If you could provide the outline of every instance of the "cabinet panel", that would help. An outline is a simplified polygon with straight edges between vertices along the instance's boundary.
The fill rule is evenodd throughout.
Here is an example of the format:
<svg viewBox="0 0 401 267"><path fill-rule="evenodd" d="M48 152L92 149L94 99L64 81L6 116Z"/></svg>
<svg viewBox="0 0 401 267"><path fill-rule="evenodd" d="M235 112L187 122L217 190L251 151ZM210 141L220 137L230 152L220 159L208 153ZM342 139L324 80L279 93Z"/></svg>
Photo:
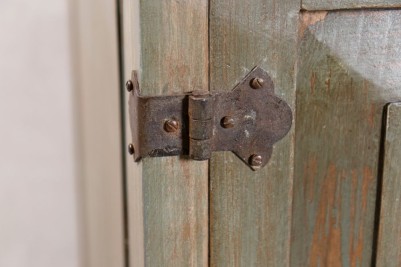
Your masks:
<svg viewBox="0 0 401 267"><path fill-rule="evenodd" d="M381 207L379 228L377 267L392 267L401 266L401 190L401 107L401 103L393 103L387 107L385 136L384 143L383 170L381 196Z"/></svg>
<svg viewBox="0 0 401 267"><path fill-rule="evenodd" d="M302 13L300 36L301 40L299 64L297 80L295 168L291 263L295 266L370 266L373 251L375 218L381 131L383 110L386 103L401 99L401 74L401 10L384 10L368 11L358 10L354 11Z"/></svg>
<svg viewBox="0 0 401 267"><path fill-rule="evenodd" d="M370 8L382 8L401 7L401 0L302 0L302 9L310 11L315 10L328 10L347 9Z"/></svg>
<svg viewBox="0 0 401 267"><path fill-rule="evenodd" d="M289 266L289 252L292 190L293 131L275 146L270 164L255 173L231 152L223 153L215 153L211 161L210 178L210 266ZM277 94L284 99L294 108L294 70L296 58L297 25L300 2L296 0L286 0L278 2L270 0L253 0L249 1L237 0L211 0L210 5L210 90L231 90L254 66L259 65L271 75L275 84Z"/></svg>

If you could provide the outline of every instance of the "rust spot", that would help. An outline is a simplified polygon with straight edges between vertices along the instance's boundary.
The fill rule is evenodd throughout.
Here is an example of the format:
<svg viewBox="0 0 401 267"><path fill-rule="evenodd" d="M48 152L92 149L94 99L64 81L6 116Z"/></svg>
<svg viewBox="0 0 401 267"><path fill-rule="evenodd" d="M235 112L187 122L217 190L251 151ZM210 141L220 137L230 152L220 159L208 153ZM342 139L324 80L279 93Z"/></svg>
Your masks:
<svg viewBox="0 0 401 267"><path fill-rule="evenodd" d="M334 213L336 208L337 173L336 167L334 164L330 164L323 182L317 215L315 222L315 226L309 258L310 262L309 266L313 267L322 266L341 266L341 232Z"/></svg>
<svg viewBox="0 0 401 267"><path fill-rule="evenodd" d="M330 68L329 73L329 75L325 82L325 83L327 87L327 92L330 92L331 81L331 77L332 73Z"/></svg>
<svg viewBox="0 0 401 267"><path fill-rule="evenodd" d="M326 11L316 11L314 12L303 12L300 17L299 29L298 34L299 32L299 36L301 39L304 35L306 29L310 26L315 24L320 21L324 20L327 15L328 12Z"/></svg>
<svg viewBox="0 0 401 267"><path fill-rule="evenodd" d="M312 70L311 79L310 77L310 82L311 94L314 94L315 89L316 85L316 72L313 72Z"/></svg>
<svg viewBox="0 0 401 267"><path fill-rule="evenodd" d="M374 128L375 111L375 106L376 105L372 104L371 103L370 108L368 115L368 123L370 127L370 128Z"/></svg>
<svg viewBox="0 0 401 267"><path fill-rule="evenodd" d="M191 239L192 234L191 225L188 221L187 223L184 223L182 227L182 239L186 241Z"/></svg>
<svg viewBox="0 0 401 267"><path fill-rule="evenodd" d="M312 155L309 159L306 166L305 165L304 175L304 179L305 183L304 185L305 195L308 201L313 201L314 197L314 182L317 172L317 160L316 155Z"/></svg>
<svg viewBox="0 0 401 267"><path fill-rule="evenodd" d="M363 211L365 211L367 206L367 199L369 192L370 187L372 183L374 180L373 172L372 172L371 168L366 166L364 169L363 173L362 194L362 207Z"/></svg>
<svg viewBox="0 0 401 267"><path fill-rule="evenodd" d="M358 178L355 170L352 174L352 196L351 221L350 244L351 266L357 266L361 263L363 255L364 243L364 224L360 221L355 221L355 204L358 205L357 203L361 203L359 208L361 212L360 218L364 217L367 211L367 203L369 191L371 185L374 180L374 176L372 171L370 167L366 166L362 172L362 188L359 189L361 193L361 199L357 199L357 195L358 187L357 182ZM354 233L357 229L357 235L355 238ZM359 228L355 229L355 224Z"/></svg>

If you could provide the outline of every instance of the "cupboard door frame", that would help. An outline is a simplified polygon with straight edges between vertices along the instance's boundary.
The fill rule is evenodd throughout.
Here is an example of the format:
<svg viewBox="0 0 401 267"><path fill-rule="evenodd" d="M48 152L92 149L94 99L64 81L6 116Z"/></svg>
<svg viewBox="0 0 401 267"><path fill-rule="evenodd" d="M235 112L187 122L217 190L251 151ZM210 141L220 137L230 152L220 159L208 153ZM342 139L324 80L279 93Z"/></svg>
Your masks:
<svg viewBox="0 0 401 267"><path fill-rule="evenodd" d="M127 157L127 175L126 179L128 200L129 239L130 243L129 249L131 266L207 266L208 262L208 161L197 162L181 156L159 158L147 158L135 164L132 157ZM169 1L157 0L121 0L121 11L123 15L123 64L124 80L130 79L132 70L138 70L142 95L164 95L174 93L179 93L208 88L208 0ZM132 142L129 127L126 127L126 145ZM124 103L128 103L128 96L126 92ZM126 105L124 114L129 114ZM126 116L126 125L130 125Z"/></svg>

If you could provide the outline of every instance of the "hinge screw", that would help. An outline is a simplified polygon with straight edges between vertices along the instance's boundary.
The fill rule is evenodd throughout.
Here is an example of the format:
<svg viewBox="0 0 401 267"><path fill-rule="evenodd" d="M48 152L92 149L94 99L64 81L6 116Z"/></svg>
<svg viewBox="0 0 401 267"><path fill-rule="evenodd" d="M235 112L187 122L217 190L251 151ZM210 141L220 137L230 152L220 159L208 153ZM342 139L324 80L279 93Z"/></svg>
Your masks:
<svg viewBox="0 0 401 267"><path fill-rule="evenodd" d="M234 123L234 119L228 116L227 116L223 118L222 122L222 126L225 128L232 128L236 125Z"/></svg>
<svg viewBox="0 0 401 267"><path fill-rule="evenodd" d="M177 120L171 119L169 120L167 120L164 125L164 128L166 132L176 132L179 128L179 124Z"/></svg>
<svg viewBox="0 0 401 267"><path fill-rule="evenodd" d="M252 79L250 84L253 89L259 89L263 87L264 80L260 78L256 78Z"/></svg>
<svg viewBox="0 0 401 267"><path fill-rule="evenodd" d="M128 151L130 155L133 155L135 153L135 149L133 144L129 144L128 147Z"/></svg>
<svg viewBox="0 0 401 267"><path fill-rule="evenodd" d="M128 92L131 92L132 91L134 86L133 87L133 82L130 80L129 79L126 83L126 85L125 85Z"/></svg>
<svg viewBox="0 0 401 267"><path fill-rule="evenodd" d="M263 160L261 155L257 155L255 154L250 157L250 165L253 167L261 167L263 163Z"/></svg>

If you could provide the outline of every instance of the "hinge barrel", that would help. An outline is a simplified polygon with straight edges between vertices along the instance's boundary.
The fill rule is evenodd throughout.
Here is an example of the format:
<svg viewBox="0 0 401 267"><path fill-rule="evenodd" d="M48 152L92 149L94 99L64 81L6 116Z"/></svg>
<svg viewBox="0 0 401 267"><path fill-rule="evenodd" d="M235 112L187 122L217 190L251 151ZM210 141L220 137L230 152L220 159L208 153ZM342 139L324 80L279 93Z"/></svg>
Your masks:
<svg viewBox="0 0 401 267"><path fill-rule="evenodd" d="M188 109L189 121L189 136L190 140L189 145L189 154L192 159L199 160L206 160L211 157L212 149L213 123L214 99L212 95L211 95L206 92L205 94L194 94L189 97Z"/></svg>

